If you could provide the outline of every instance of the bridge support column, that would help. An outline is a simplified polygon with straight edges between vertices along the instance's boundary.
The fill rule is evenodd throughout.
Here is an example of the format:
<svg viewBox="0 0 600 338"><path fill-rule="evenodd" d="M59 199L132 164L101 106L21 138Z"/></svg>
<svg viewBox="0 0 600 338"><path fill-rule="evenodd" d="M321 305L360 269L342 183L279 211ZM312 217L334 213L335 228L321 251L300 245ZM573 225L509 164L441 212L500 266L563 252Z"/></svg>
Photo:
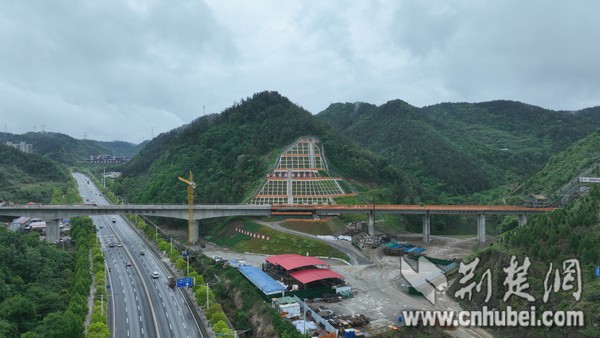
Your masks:
<svg viewBox="0 0 600 338"><path fill-rule="evenodd" d="M288 202L286 202L290 205L294 204L294 200L292 192L292 172L291 170L287 170L286 174L287 176L286 182L287 192L287 196Z"/></svg>
<svg viewBox="0 0 600 338"><path fill-rule="evenodd" d="M370 211L368 215L368 234L372 237L374 237L375 234L374 229L374 211Z"/></svg>
<svg viewBox="0 0 600 338"><path fill-rule="evenodd" d="M527 224L527 215L523 214L519 215L518 216L518 226L523 226Z"/></svg>
<svg viewBox="0 0 600 338"><path fill-rule="evenodd" d="M423 242L426 243L430 243L430 215L423 215Z"/></svg>
<svg viewBox="0 0 600 338"><path fill-rule="evenodd" d="M190 228L188 232L188 236L189 236L188 240L188 244L192 245L193 244L197 242L199 238L199 223L198 221L194 221L194 222L189 224Z"/></svg>
<svg viewBox="0 0 600 338"><path fill-rule="evenodd" d="M478 241L482 243L485 243L486 239L486 227L485 218L486 218L484 214L478 214L477 217L477 233Z"/></svg>
<svg viewBox="0 0 600 338"><path fill-rule="evenodd" d="M59 239L60 235L60 231L59 227L58 220L46 220L46 239L49 243L53 243L60 240Z"/></svg>

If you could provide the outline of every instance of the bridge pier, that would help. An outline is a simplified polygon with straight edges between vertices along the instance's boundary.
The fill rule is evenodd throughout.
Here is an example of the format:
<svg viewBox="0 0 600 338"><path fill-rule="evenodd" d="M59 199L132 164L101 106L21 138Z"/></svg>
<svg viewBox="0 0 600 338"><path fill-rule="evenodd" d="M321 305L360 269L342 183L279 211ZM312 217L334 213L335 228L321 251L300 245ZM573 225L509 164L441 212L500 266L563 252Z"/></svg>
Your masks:
<svg viewBox="0 0 600 338"><path fill-rule="evenodd" d="M527 221L527 215L523 214L519 214L521 215L518 215L518 226L522 226L526 225Z"/></svg>
<svg viewBox="0 0 600 338"><path fill-rule="evenodd" d="M430 215L426 214L427 215L423 215L423 242L426 243L430 243Z"/></svg>
<svg viewBox="0 0 600 338"><path fill-rule="evenodd" d="M484 243L485 243L486 239L486 228L485 218L486 218L484 214L478 214L477 217L477 237L479 242Z"/></svg>
<svg viewBox="0 0 600 338"><path fill-rule="evenodd" d="M58 225L58 220L46 220L46 241L50 243L54 243L55 241L59 241L60 234L59 223Z"/></svg>
<svg viewBox="0 0 600 338"><path fill-rule="evenodd" d="M189 236L188 240L188 244L192 245L198 241L199 237L199 221L193 221L195 222L189 224L188 235Z"/></svg>
<svg viewBox="0 0 600 338"><path fill-rule="evenodd" d="M374 229L374 211L369 211L368 218L368 234L372 237L374 237L375 234Z"/></svg>

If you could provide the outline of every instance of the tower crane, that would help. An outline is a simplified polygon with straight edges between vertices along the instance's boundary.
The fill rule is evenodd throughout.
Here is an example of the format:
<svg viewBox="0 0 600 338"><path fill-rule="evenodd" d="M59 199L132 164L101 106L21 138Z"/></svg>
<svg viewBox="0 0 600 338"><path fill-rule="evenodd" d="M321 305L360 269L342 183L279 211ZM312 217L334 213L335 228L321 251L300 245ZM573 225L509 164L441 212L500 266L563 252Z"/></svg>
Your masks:
<svg viewBox="0 0 600 338"><path fill-rule="evenodd" d="M181 178L183 177L178 177L179 180L187 184L188 200L188 244L193 244L194 238L194 212L193 208L194 190L196 186L195 182L193 182L193 176L191 170L189 173L189 179Z"/></svg>

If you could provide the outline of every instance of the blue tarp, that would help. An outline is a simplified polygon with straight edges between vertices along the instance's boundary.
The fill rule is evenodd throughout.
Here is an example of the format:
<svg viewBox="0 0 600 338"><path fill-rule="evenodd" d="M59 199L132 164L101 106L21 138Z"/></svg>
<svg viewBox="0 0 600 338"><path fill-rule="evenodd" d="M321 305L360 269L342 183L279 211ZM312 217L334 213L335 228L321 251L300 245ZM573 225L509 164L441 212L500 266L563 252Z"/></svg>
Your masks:
<svg viewBox="0 0 600 338"><path fill-rule="evenodd" d="M404 253L420 253L426 250L425 248L419 247L416 246L409 243L399 243L394 240L393 240L389 243L385 244L385 246L391 249L399 249Z"/></svg>
<svg viewBox="0 0 600 338"><path fill-rule="evenodd" d="M264 293L267 295L277 294L287 290L286 287L281 284L260 269L256 267L247 265L249 266L240 266L239 271L247 278Z"/></svg>

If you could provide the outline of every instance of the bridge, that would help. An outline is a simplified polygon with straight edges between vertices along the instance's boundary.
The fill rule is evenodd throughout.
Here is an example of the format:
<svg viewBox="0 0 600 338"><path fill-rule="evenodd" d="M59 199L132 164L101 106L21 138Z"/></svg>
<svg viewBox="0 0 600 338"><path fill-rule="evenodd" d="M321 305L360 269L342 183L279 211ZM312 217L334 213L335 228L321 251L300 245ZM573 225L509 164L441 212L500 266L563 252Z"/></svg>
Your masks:
<svg viewBox="0 0 600 338"><path fill-rule="evenodd" d="M422 215L423 223L423 242L430 243L430 235L431 215L444 214L473 215L477 217L477 233L478 241L485 242L485 223L486 215L514 215L518 217L519 226L525 225L528 216L544 214L552 211L556 208L535 208L512 206L469 205L380 205L376 204L368 205L286 205L211 204L207 205L194 205L194 225L192 237L188 239L192 244L198 240L198 220L211 218L237 216L287 216L302 215L315 217L346 214L366 214L368 218L368 233L373 237L375 214L397 214ZM49 241L58 240L59 234L58 220L68 217L112 215L125 215L130 214L183 219L188 220L188 205L105 205L85 204L83 205L6 205L0 206L0 215L17 217L22 216L35 217L45 219L47 223L47 237Z"/></svg>

